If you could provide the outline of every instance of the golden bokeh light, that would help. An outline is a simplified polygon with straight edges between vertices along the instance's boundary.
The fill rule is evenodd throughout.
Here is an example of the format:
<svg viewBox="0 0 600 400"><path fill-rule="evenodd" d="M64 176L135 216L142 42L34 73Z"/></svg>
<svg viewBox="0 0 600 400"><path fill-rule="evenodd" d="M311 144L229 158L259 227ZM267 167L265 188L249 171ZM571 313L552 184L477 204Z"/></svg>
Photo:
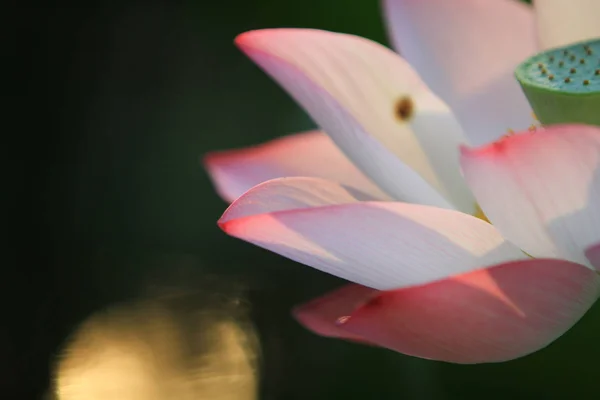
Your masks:
<svg viewBox="0 0 600 400"><path fill-rule="evenodd" d="M92 316L78 329L66 346L56 365L54 391L56 400L99 400L110 399L131 400L202 399L225 400L253 400L257 398L257 348L254 332L248 323L219 309L215 310L203 306L191 312L180 313L158 302L144 301L138 303L118 306Z"/></svg>

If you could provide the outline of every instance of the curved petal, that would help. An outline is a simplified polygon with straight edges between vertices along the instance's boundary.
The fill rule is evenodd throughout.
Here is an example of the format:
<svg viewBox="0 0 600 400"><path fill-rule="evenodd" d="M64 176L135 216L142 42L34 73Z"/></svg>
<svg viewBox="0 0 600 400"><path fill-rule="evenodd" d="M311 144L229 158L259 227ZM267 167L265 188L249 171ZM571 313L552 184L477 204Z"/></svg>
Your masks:
<svg viewBox="0 0 600 400"><path fill-rule="evenodd" d="M517 247L505 241L493 226L477 218L456 211L405 203L355 201L347 190L334 183L313 179L310 184L290 178L271 181L250 190L232 204L219 221L220 227L228 234L339 277L376 289L389 289L421 284L488 265L526 257Z"/></svg>
<svg viewBox="0 0 600 400"><path fill-rule="evenodd" d="M367 195L355 189L339 184L339 183L318 178L302 177L295 177L291 178L279 178L263 182L245 193L233 202L227 209L218 222L221 227L233 221L261 214L328 206L375 200Z"/></svg>
<svg viewBox="0 0 600 400"><path fill-rule="evenodd" d="M385 0L384 6L392 41L401 54L416 69L433 91L445 101L457 115L471 142L477 146L497 139L510 128L517 130L525 129L533 122L529 105L513 75L514 70L518 64L536 52L534 15L531 7L514 0Z"/></svg>
<svg viewBox="0 0 600 400"><path fill-rule="evenodd" d="M463 150L462 163L464 174L482 209L491 222L510 240L535 257L556 256L589 265L584 253L587 248L600 242L600 128L580 125L563 125L515 135L483 148Z"/></svg>
<svg viewBox="0 0 600 400"><path fill-rule="evenodd" d="M204 164L209 173L218 193L224 200L231 202L253 187L265 181L282 177L295 177L302 176L323 178L349 186L370 194L377 199L386 200L390 198L354 166L335 145L327 135L319 131L312 131L282 137L254 147L214 152L208 154L204 159Z"/></svg>
<svg viewBox="0 0 600 400"><path fill-rule="evenodd" d="M600 25L599 21L600 11L600 2L596 0L535 0L534 3L537 17L537 21L539 40L543 48L549 48L558 47L594 38L600 37Z"/></svg>
<svg viewBox="0 0 600 400"><path fill-rule="evenodd" d="M351 340L364 342L363 338L357 335L354 335L339 327L337 321L342 317L349 315L357 309L382 292L378 290L355 284L349 284L295 308L293 312L294 317L304 326L308 329L322 336L342 338Z"/></svg>
<svg viewBox="0 0 600 400"><path fill-rule="evenodd" d="M384 190L397 199L448 208L454 206L469 213L474 210L473 198L463 181L458 169L458 146L465 141L461 128L446 105L431 93L407 63L390 50L369 40L349 35L306 29L273 29L248 32L239 36L236 42L241 49L289 92L300 103L341 149L360 169Z"/></svg>
<svg viewBox="0 0 600 400"><path fill-rule="evenodd" d="M521 261L500 265L422 286L386 292L374 298L342 321L339 327L356 336L378 345L403 353L424 358L460 363L500 362L524 356L545 347L560 336L579 320L597 299L600 292L600 279L596 273L580 265L560 260L538 260Z"/></svg>
<svg viewBox="0 0 600 400"><path fill-rule="evenodd" d="M600 271L600 243L597 244L587 249L585 253L587 258L591 264L598 271Z"/></svg>

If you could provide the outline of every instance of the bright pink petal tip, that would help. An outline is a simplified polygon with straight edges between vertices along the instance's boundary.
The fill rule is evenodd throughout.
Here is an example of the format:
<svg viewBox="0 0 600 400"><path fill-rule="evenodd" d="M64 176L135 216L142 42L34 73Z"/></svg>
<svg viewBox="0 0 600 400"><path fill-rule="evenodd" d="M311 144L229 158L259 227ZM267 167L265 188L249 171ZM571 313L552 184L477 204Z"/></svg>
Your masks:
<svg viewBox="0 0 600 400"><path fill-rule="evenodd" d="M482 146L474 147L467 146L465 145L461 146L460 151L463 164L465 159L465 158L474 157L483 157L487 156L492 157L496 155L503 154L506 150L507 143L514 146L524 139L538 133L537 131L524 130L516 133L505 135L492 142Z"/></svg>
<svg viewBox="0 0 600 400"><path fill-rule="evenodd" d="M364 342L364 338L339 328L339 321L352 313L358 308L366 303L379 293L380 291L363 286L354 284L349 284L300 306L296 307L293 311L293 315L303 326L317 334L328 337L333 337L346 339L354 341Z"/></svg>
<svg viewBox="0 0 600 400"><path fill-rule="evenodd" d="M505 135L493 142L479 147L473 147L463 146L468 154L473 156L494 155L499 155L509 151L515 151L524 145L526 145L532 141L538 139L540 135L548 135L552 136L556 135L576 137L581 132L585 132L585 134L598 135L598 128L580 124L559 124L548 127L540 127L534 130L529 129Z"/></svg>
<svg viewBox="0 0 600 400"><path fill-rule="evenodd" d="M239 47L243 47L244 45L248 43L248 42L256 32L258 32L261 30L252 30L250 31L244 32L236 36L234 40L234 44Z"/></svg>
<svg viewBox="0 0 600 400"><path fill-rule="evenodd" d="M518 142L522 140L526 137L530 136L535 133L529 131L525 131L509 135L504 136L493 142L483 146L477 147L465 147L461 152L461 156L469 156L473 157L480 156L492 156L504 153L505 152L507 143L511 143L513 145Z"/></svg>
<svg viewBox="0 0 600 400"><path fill-rule="evenodd" d="M353 313L337 327L373 343L402 353L419 357L456 363L477 363L506 361L527 355L544 347L559 337L581 318L599 296L599 279L596 273L581 265L559 260L531 260L509 263L421 286L400 290L384 292Z"/></svg>

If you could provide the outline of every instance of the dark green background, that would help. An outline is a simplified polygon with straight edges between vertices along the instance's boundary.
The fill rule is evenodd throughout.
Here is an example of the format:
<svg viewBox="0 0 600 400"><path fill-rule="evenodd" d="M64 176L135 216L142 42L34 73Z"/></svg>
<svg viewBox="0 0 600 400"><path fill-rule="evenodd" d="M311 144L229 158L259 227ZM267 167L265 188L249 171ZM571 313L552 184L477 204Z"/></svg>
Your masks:
<svg viewBox="0 0 600 400"><path fill-rule="evenodd" d="M216 196L198 159L209 150L246 146L314 126L302 111L231 44L235 35L249 29L269 27L310 27L354 33L385 43L385 34L377 1L317 0L290 1L250 0L169 2L128 0L120 2L88 3L79 7L51 4L16 8L8 37L16 68L8 77L5 99L18 110L3 129L17 142L8 146L6 174L8 235L2 304L4 317L0 335L0 385L7 398L35 398L47 389L54 360L66 338L88 315L113 304L146 296L148 286L169 285L225 296L242 291L262 344L261 399L346 399L581 398L595 395L599 355L600 312L597 307L569 333L547 349L523 359L498 365L458 366L415 359L383 350L317 337L300 328L289 315L290 308L343 282L226 236L214 224L227 205ZM201 306L211 308L210 294Z"/></svg>

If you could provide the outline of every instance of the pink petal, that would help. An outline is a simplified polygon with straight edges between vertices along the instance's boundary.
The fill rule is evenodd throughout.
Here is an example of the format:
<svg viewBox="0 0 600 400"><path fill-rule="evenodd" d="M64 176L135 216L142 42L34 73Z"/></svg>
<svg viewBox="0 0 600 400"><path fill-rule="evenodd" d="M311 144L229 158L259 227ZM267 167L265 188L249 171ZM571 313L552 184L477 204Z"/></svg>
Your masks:
<svg viewBox="0 0 600 400"><path fill-rule="evenodd" d="M299 176L318 177L349 186L370 194L375 198L385 200L390 198L358 170L343 154L335 145L327 135L319 131L311 131L282 137L260 145L248 148L215 152L209 154L205 157L204 162L217 191L226 201L231 202L255 185L268 180L283 177L295 177Z"/></svg>
<svg viewBox="0 0 600 400"><path fill-rule="evenodd" d="M340 318L349 315L381 292L377 290L363 286L354 284L350 284L342 287L310 302L297 307L293 312L294 316L300 323L313 332L323 336L343 338L355 341L365 341L360 336L351 334L339 327L337 323Z"/></svg>
<svg viewBox="0 0 600 400"><path fill-rule="evenodd" d="M600 37L600 25L599 21L600 11L600 2L597 0L535 0L535 9L537 17L537 22L539 38L540 42L544 48L549 48L558 47L581 41Z"/></svg>
<svg viewBox="0 0 600 400"><path fill-rule="evenodd" d="M513 71L518 64L536 52L534 17L531 7L514 0L385 0L384 5L392 40L399 52L416 69L433 91L443 99L457 115L471 142L478 145L496 140L510 128L518 130L526 128L533 122L529 105L513 75Z"/></svg>
<svg viewBox="0 0 600 400"><path fill-rule="evenodd" d="M587 249L585 254L587 258L591 264L596 270L600 271L600 243L597 244Z"/></svg>
<svg viewBox="0 0 600 400"><path fill-rule="evenodd" d="M342 185L338 183L318 178L300 177L292 178L279 178L264 182L258 185L242 195L229 206L218 222L221 227L230 222L252 216L257 216L261 214L320 207L374 200L367 195L356 190Z"/></svg>
<svg viewBox="0 0 600 400"><path fill-rule="evenodd" d="M349 333L381 346L403 353L424 358L459 363L500 362L524 356L545 347L569 329L584 315L600 294L600 279L596 273L581 265L559 260L526 260L501 265L417 287L383 293L353 313L339 326Z"/></svg>
<svg viewBox="0 0 600 400"><path fill-rule="evenodd" d="M464 149L462 159L463 172L481 207L491 222L511 241L533 256L563 258L590 266L584 254L586 249L600 242L600 128L580 125L552 126L536 132L527 132L509 137L494 144L480 149Z"/></svg>
<svg viewBox="0 0 600 400"><path fill-rule="evenodd" d="M366 286L378 289L390 289L425 283L490 265L526 257L517 247L505 241L493 226L474 217L455 211L405 203L379 202L359 202L360 196L336 183L310 178L288 178L266 182L248 191L231 205L219 221L220 227L228 234L323 271Z"/></svg>
<svg viewBox="0 0 600 400"><path fill-rule="evenodd" d="M290 93L333 140L352 162L384 190L396 199L448 208L456 207L467 212L474 211L474 201L463 180L458 167L458 146L465 141L462 130L447 106L430 92L407 63L390 50L369 40L349 35L306 29L274 29L248 32L238 37L236 42L241 49Z"/></svg>

